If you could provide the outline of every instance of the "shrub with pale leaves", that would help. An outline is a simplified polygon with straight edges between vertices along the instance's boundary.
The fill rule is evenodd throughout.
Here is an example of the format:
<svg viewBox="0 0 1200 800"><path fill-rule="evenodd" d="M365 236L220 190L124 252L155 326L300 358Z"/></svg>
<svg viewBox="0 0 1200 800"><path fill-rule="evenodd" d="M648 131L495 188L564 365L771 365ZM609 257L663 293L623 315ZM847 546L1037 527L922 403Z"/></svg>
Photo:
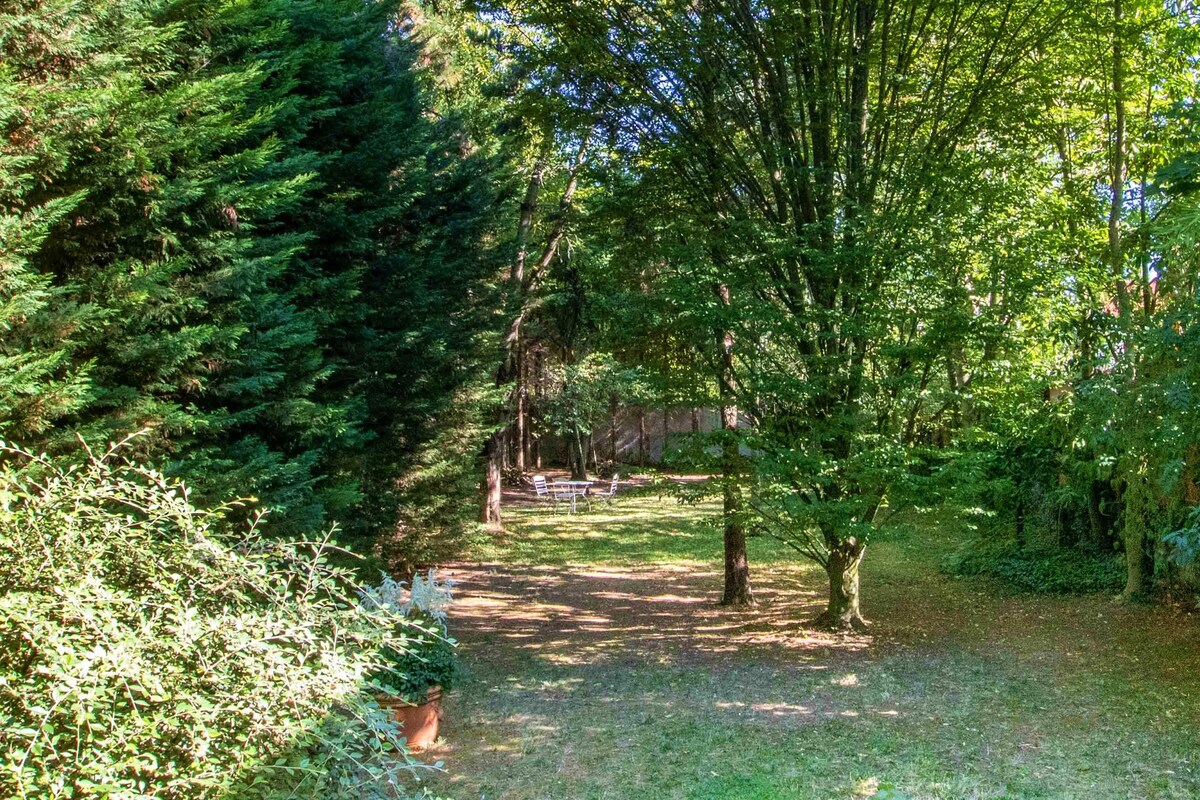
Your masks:
<svg viewBox="0 0 1200 800"><path fill-rule="evenodd" d="M173 799L319 797L327 800L404 797L424 766L408 757L395 724L372 700L366 676L380 668L382 651L405 647L407 620L390 609L361 604L351 574L329 563L333 546L327 537L301 544L270 541L249 530L235 537L221 532L222 512L193 507L185 487L152 470L122 461L119 447L67 469L15 448L4 447L8 459L0 471L0 796L18 798L169 798Z"/></svg>

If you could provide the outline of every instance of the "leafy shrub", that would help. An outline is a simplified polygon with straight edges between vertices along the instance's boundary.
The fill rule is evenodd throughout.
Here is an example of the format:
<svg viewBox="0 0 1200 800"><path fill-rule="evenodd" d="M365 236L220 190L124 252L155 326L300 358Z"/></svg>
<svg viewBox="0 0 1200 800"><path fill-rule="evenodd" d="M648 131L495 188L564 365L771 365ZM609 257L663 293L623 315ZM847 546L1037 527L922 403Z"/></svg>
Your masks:
<svg viewBox="0 0 1200 800"><path fill-rule="evenodd" d="M191 506L187 488L149 469L122 462L118 448L64 470L29 454L4 447L11 459L0 471L0 796L31 798L244 798L319 797L325 799L398 797L423 766L406 756L398 729L364 690L366 675L380 667L383 647L404 648L397 636L411 625L389 610L361 605L349 573L330 565L328 539L302 545L267 541L251 531L237 539L221 532L221 513Z"/></svg>
<svg viewBox="0 0 1200 800"><path fill-rule="evenodd" d="M1078 594L1119 591L1124 584L1124 570L1120 557L1093 554L1071 549L1039 550L1022 549L1017 543L978 540L969 543L943 565L943 572L958 576L984 575L996 578L1021 591L1051 594Z"/></svg>
<svg viewBox="0 0 1200 800"><path fill-rule="evenodd" d="M408 702L421 702L430 688L438 685L444 690L450 690L456 681L459 670L455 642L433 626L411 642L409 648L403 651L392 649L385 650L387 662L386 667L372 675L372 679L381 686Z"/></svg>
<svg viewBox="0 0 1200 800"><path fill-rule="evenodd" d="M439 583L432 568L426 577L416 574L407 590L405 583L385 576L380 586L363 590L363 602L370 608L382 608L399 615L410 623L403 633L403 647L385 646L384 651L386 666L371 675L372 681L383 689L411 702L420 702L431 687L440 685L445 691L452 688L458 676L457 643L448 635L447 612L452 599L450 582Z"/></svg>
<svg viewBox="0 0 1200 800"><path fill-rule="evenodd" d="M1170 556L1174 564L1180 567L1186 567L1196 562L1200 556L1200 505L1190 511L1185 524L1180 528L1169 533L1163 537L1162 541L1170 547Z"/></svg>

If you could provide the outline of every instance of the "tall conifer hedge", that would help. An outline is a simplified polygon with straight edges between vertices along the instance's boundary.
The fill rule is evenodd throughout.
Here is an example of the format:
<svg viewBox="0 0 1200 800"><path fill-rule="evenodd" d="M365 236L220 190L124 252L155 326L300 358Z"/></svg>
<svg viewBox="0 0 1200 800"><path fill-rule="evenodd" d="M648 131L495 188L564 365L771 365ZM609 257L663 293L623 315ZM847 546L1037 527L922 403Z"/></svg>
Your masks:
<svg viewBox="0 0 1200 800"><path fill-rule="evenodd" d="M73 450L78 433L93 443L149 427L143 453L211 499L253 494L272 510L276 530L312 530L334 516L364 529L387 527L396 519L396 481L413 467L419 449L439 432L438 419L476 376L481 322L467 301L479 297L492 264L486 242L494 219L493 164L464 145L452 122L429 115L414 65L419 48L399 22L397 3L354 0L96 0L28 0L0 9L0 436L61 454Z"/></svg>

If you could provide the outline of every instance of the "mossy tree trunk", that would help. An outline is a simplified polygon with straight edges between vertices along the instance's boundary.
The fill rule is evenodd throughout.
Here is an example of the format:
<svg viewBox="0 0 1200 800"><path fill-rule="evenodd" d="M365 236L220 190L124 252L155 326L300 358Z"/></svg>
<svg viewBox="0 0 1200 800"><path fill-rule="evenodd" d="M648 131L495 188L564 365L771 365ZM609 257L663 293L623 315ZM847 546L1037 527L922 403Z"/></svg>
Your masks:
<svg viewBox="0 0 1200 800"><path fill-rule="evenodd" d="M1126 585L1121 595L1122 600L1135 600L1143 598L1147 594L1149 579L1153 566L1147 551L1147 528L1145 515L1146 491L1138 484L1143 478L1139 475L1127 486L1125 496L1126 501L1123 536L1126 553Z"/></svg>
<svg viewBox="0 0 1200 800"><path fill-rule="evenodd" d="M838 542L831 547L825 566L829 584L829 595L826 610L815 620L815 624L835 630L854 630L863 628L868 624L861 614L860 597L860 567L867 547L854 536Z"/></svg>

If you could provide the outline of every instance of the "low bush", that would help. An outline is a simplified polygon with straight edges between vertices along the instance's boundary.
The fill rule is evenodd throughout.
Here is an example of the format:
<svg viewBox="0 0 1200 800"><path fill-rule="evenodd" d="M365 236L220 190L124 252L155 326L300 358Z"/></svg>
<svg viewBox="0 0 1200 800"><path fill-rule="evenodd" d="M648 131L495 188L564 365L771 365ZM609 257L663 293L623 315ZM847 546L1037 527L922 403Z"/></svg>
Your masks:
<svg viewBox="0 0 1200 800"><path fill-rule="evenodd" d="M19 450L4 448L8 458L0 473L0 796L16 798L134 798L271 800L286 797L319 797L325 800L404 797L423 766L407 756L397 727L372 700L366 677L382 666L386 648L403 650L410 623L386 609L365 607L349 572L331 565L329 540L293 545L263 539L251 531L235 536L221 532L222 512L193 507L186 488L154 471L121 460L119 447L65 470Z"/></svg>
<svg viewBox="0 0 1200 800"><path fill-rule="evenodd" d="M1125 581L1123 561L1118 555L1102 555L1070 549L1037 550L1023 549L1014 542L976 540L969 543L943 564L943 572L958 576L989 576L1000 580L1021 591L1052 594L1079 594L1120 591Z"/></svg>

